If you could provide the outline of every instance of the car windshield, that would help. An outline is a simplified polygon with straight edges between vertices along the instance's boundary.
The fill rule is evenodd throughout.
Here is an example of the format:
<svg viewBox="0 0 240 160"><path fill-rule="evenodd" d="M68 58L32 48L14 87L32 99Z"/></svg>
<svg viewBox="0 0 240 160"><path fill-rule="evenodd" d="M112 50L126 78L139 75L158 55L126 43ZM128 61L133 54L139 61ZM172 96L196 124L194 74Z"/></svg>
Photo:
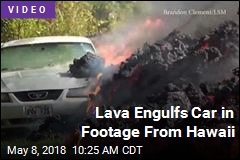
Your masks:
<svg viewBox="0 0 240 160"><path fill-rule="evenodd" d="M2 48L1 51L1 71L12 71L28 69L32 69L48 67L59 66L67 66L72 62L74 58L80 58L86 54L87 52L91 52L94 53L94 49L92 45L89 43L44 43L40 44L35 44L18 46Z"/></svg>

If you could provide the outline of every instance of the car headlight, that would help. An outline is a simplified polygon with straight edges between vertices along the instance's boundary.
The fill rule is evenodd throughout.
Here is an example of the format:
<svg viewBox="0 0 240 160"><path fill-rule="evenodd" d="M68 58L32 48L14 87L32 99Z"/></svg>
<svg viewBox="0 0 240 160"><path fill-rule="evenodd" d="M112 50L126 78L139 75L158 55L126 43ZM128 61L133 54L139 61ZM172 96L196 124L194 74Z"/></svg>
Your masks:
<svg viewBox="0 0 240 160"><path fill-rule="evenodd" d="M1 102L10 102L10 98L8 94L9 93L1 93Z"/></svg>
<svg viewBox="0 0 240 160"><path fill-rule="evenodd" d="M72 88L74 89L69 89L69 90L66 96L68 98L73 98L84 97L88 97L88 93L89 94L86 89L87 88Z"/></svg>

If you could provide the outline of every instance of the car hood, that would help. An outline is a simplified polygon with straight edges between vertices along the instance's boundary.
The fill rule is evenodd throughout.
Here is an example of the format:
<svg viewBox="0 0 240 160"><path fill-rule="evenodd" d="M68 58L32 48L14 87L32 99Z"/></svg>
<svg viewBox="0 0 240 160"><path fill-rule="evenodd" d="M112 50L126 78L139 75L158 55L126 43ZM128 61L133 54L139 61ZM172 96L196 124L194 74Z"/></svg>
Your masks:
<svg viewBox="0 0 240 160"><path fill-rule="evenodd" d="M60 89L74 88L78 88L88 86L89 84L89 79L85 78L75 78L70 76L67 72L62 69L51 69L47 68L49 69L42 69L28 70L9 72L2 72L1 75L1 92L17 92L21 91L38 90Z"/></svg>

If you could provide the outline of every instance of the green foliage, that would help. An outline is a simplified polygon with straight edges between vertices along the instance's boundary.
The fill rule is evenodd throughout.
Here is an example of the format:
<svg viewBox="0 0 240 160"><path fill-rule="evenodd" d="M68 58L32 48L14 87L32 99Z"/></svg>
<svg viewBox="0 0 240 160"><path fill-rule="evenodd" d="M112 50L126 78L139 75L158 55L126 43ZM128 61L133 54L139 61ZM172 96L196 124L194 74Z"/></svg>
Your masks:
<svg viewBox="0 0 240 160"><path fill-rule="evenodd" d="M118 25L122 22L127 18L131 17L134 13L141 14L143 5L144 2L128 1L56 1L56 19L1 19L1 36L2 42L11 40L16 39L39 36L64 35L89 36L103 33L104 32L109 31Z"/></svg>

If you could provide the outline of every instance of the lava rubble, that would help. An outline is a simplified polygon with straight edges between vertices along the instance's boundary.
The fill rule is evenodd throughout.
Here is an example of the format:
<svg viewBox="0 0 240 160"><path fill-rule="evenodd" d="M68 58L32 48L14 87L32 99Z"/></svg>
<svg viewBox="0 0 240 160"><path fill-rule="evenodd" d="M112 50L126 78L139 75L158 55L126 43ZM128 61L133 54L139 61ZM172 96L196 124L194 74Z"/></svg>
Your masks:
<svg viewBox="0 0 240 160"><path fill-rule="evenodd" d="M105 146L110 146L139 145L144 146L143 155L139 156L158 156L169 158L175 156L174 151L180 157L189 159L194 157L203 158L239 158L239 141L238 143L239 126L239 25L232 21L226 21L210 33L198 39L191 36L175 30L166 37L152 44L145 43L141 49L139 49L123 62L118 65L105 66L103 58L99 56L88 53L80 59L74 59L73 63L69 67L69 72L75 77L97 77L98 81L96 85L98 89L97 92L91 93L88 109L89 115L80 125L98 129L111 127L120 129L129 128L137 128L141 132L146 125L154 126L156 128L179 128L184 131L186 126L196 126L200 128L224 128L230 125L236 125L236 137L227 139L221 138L207 138L203 139L199 138L154 138L152 137L146 138L142 136L126 141L122 141L121 138L93 138L89 136L82 138L78 127L67 139L68 146L79 145L92 146L96 145ZM190 116L185 119L162 119L158 122L155 122L150 119L96 119L93 113L96 106L100 107L104 110L113 109L118 110L129 109L131 118L133 116L134 107L141 106L145 109L152 110L160 109L167 110L171 106L181 106L181 109L190 111L192 107L198 106L204 109L219 109L223 106L234 111L234 119L221 119L219 114L215 119L194 118Z"/></svg>
<svg viewBox="0 0 240 160"><path fill-rule="evenodd" d="M97 120L90 115L81 125L88 125L92 128L106 128L110 126L117 128L138 128L141 130L146 125L151 125L157 128L183 128L188 125L191 126L198 126L202 128L221 127L225 127L230 124L237 126L237 136L239 132L239 63L233 65L232 61L239 58L239 25L232 21L226 21L218 27L212 32L198 39L193 38L176 30L171 33L165 38L151 45L145 43L142 49L139 49L118 66L109 66L104 68L104 62L100 57L94 56L95 60L101 64L96 72L103 73L101 87L100 91L92 101L91 105L101 106L103 110L112 109L127 109L131 112L135 106L142 106L146 109L167 109L171 106L181 106L181 109L185 109L189 111L193 106L198 106L204 109L220 109L223 105L227 109L232 109L235 115L234 119L221 119L219 114L217 119L195 119L191 116L186 119L163 119L158 122L154 122L148 119L103 119ZM98 144L105 145L135 145L139 144L144 145L144 151L145 155L162 155L170 153L173 149L182 150L177 153L189 158L184 152L191 151L200 157L234 158L239 157L239 152L238 135L236 138L227 140L217 138L213 139L187 139L141 138L132 140L125 142L118 139L80 137L80 131L76 130L73 137L78 136L75 145L93 145ZM81 72L81 60L76 61L70 68L70 72L77 77L82 76ZM111 69L115 71L111 79L105 78ZM91 67L91 62L85 60L90 65ZM83 61L87 57L82 57Z"/></svg>

